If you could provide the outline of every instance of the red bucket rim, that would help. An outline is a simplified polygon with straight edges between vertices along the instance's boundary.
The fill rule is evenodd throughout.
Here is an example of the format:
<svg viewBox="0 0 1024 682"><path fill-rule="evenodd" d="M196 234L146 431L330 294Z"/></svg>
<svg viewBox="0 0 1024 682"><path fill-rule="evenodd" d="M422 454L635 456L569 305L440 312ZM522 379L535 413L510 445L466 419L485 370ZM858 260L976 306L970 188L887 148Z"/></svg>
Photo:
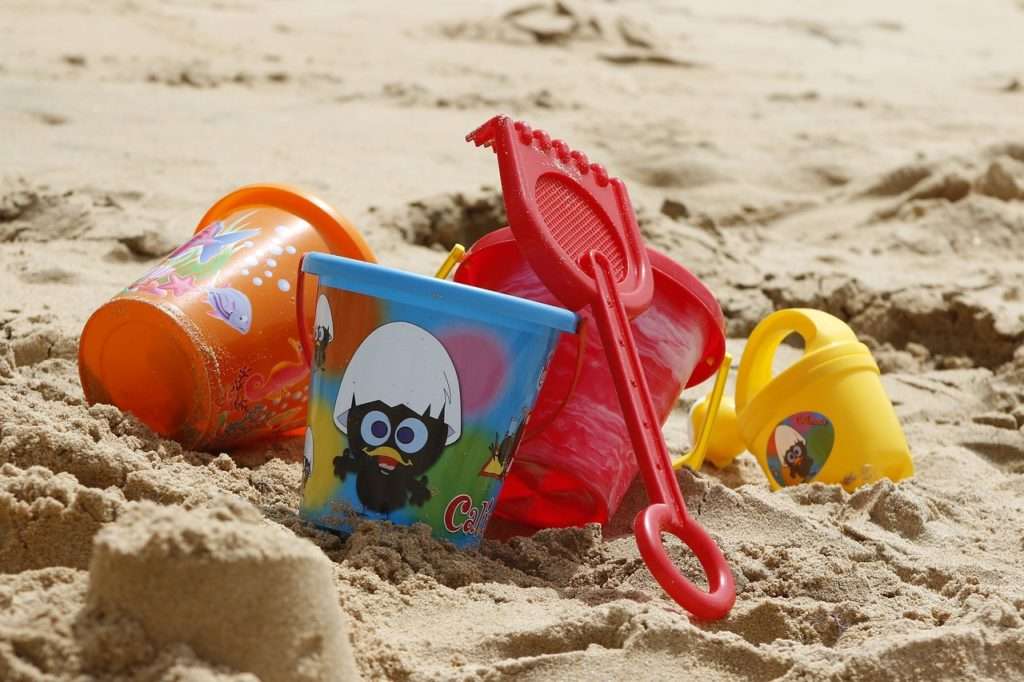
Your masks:
<svg viewBox="0 0 1024 682"><path fill-rule="evenodd" d="M702 355L685 386L687 388L700 384L716 372L722 361L725 350L725 322L721 308L711 291L692 273L686 267L648 245L647 250L656 276L660 275L672 282L683 291L693 297L708 317L711 324L706 326L717 331L707 342ZM510 227L503 227L488 234L476 241L467 252L466 259L475 252L494 247L502 246L516 241Z"/></svg>

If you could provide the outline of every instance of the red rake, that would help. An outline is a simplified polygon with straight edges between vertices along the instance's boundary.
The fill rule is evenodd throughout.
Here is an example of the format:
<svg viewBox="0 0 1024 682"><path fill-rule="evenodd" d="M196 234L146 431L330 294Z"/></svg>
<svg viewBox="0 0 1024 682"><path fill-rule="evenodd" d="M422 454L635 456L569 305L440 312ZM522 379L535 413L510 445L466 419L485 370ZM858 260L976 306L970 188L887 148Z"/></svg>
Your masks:
<svg viewBox="0 0 1024 682"><path fill-rule="evenodd" d="M641 555L656 579L671 597L697 617L710 620L725 617L735 601L735 581L720 550L705 530L690 517L678 486L628 321L648 308L653 296L652 270L624 183L560 140L552 140L545 132L498 115L466 137L469 142L492 148L498 158L501 181L510 226L526 259L550 291L572 311L591 304L651 504L634 519L634 532ZM708 580L709 592L698 589L681 573L668 556L661 537L664 531L675 535L690 547L701 563Z"/></svg>

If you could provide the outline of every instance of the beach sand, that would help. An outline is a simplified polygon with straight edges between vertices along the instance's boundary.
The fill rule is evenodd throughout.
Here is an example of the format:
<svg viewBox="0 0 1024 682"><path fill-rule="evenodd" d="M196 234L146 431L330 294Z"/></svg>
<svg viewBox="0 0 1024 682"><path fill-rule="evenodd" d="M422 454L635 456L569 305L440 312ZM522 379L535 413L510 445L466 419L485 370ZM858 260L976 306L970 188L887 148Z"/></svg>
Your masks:
<svg viewBox="0 0 1024 682"><path fill-rule="evenodd" d="M0 680L244 680L294 661L295 679L338 678L353 664L364 679L1024 679L1024 141L1020 115L1024 108L1024 5L1010 0L830 3L684 2L391 3L9 0L0 9L0 454ZM874 351L914 455L916 476L897 485L886 480L851 493L819 483L772 493L749 453L726 469L678 474L690 509L721 544L737 578L737 602L727 620L694 622L661 592L640 559L628 526L646 497L636 485L608 527L556 530L486 542L480 552L457 552L416 530L365 525L346 543L297 520L302 443L284 440L228 454L185 451L112 406L85 404L76 369L77 338L89 313L187 237L212 201L251 182L286 182L323 197L359 226L383 263L430 274L452 240L469 241L504 224L495 159L462 141L465 134L496 112L517 115L564 138L626 181L648 241L699 274L722 302L734 356L757 321L776 308L813 305L846 319ZM687 448L687 408L711 383L686 392L664 430L674 452ZM193 589L167 574L164 555L186 570L233 589ZM671 553L693 579L700 574L695 560L676 543Z"/></svg>

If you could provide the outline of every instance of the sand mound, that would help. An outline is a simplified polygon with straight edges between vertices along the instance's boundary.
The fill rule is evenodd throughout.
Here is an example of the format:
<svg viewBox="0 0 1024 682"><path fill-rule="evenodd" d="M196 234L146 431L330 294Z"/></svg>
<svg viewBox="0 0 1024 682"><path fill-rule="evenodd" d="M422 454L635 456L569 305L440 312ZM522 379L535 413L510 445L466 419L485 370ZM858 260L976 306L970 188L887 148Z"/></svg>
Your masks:
<svg viewBox="0 0 1024 682"><path fill-rule="evenodd" d="M0 438L0 462L10 463L22 468L40 464L53 471L70 473L84 485L103 488L123 484L130 471L144 468L166 451L164 445L134 419L109 406L100 405L89 408L80 403L72 404L46 396L26 382L18 382L0 396L0 410L4 415ZM50 393L56 392L54 382L46 382ZM180 453L180 445L171 446Z"/></svg>
<svg viewBox="0 0 1024 682"><path fill-rule="evenodd" d="M333 591L331 566L313 545L298 539L277 526L266 523L255 507L225 498L203 509L190 512L144 503L126 512L118 522L99 533L90 569L88 597L89 617L109 626L97 630L89 648L91 661L125 661L125 654L145 647L124 645L123 638L144 639L155 647L183 642L207 660L255 673L263 680L353 680L356 675L345 626Z"/></svg>
<svg viewBox="0 0 1024 682"><path fill-rule="evenodd" d="M0 572L13 572L49 566L64 566L84 568L88 565L94 535L105 524L115 520L124 503L124 498L119 489L100 490L81 486L73 476L65 473L56 474L38 465L23 471L8 463L0 467ZM60 542L52 541L59 536Z"/></svg>
<svg viewBox="0 0 1024 682"><path fill-rule="evenodd" d="M255 682L255 675L235 671L200 659L187 645L177 644L158 650L149 642L138 623L127 619L102 621L94 616L83 615L87 590L88 576L87 572L66 568L48 568L27 571L14 575L0 575L0 679L32 682L57 679L102 679L117 682L144 681L213 682Z"/></svg>
<svg viewBox="0 0 1024 682"><path fill-rule="evenodd" d="M74 616L82 606L87 577L85 572L70 568L53 567L0 576L0 680L35 681L61 677L71 679L80 669L79 649L74 636Z"/></svg>

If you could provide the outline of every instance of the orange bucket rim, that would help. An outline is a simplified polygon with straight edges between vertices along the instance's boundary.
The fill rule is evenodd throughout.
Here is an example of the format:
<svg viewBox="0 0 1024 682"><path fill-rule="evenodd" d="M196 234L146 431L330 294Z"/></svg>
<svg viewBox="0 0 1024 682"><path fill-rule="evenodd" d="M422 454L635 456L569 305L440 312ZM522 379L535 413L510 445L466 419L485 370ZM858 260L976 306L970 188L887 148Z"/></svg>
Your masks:
<svg viewBox="0 0 1024 682"><path fill-rule="evenodd" d="M330 248L336 249L339 254L357 258L372 263L377 262L371 248L354 225L327 203L315 195L287 185L267 183L245 185L225 195L210 207L202 217L196 227L196 234L211 223L247 206L268 206L281 209L308 223L319 233Z"/></svg>

